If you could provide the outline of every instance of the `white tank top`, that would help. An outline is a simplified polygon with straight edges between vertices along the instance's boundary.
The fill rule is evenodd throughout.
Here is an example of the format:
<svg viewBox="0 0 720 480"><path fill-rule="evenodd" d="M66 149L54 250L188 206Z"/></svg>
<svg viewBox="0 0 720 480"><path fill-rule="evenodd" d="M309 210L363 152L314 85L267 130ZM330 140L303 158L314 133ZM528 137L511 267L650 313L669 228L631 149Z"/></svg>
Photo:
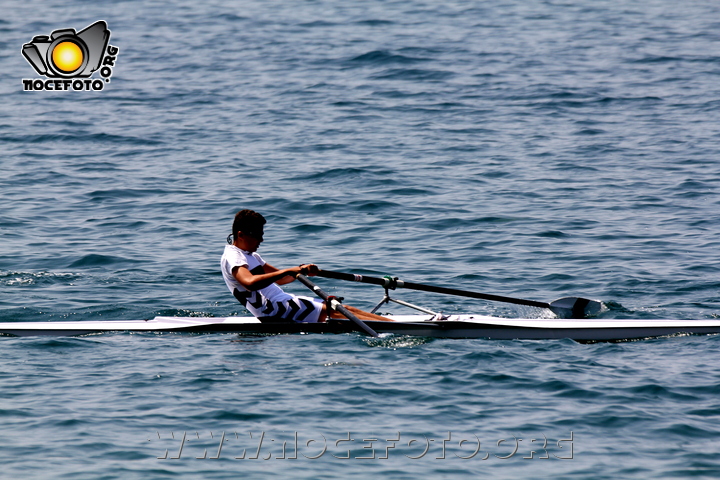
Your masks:
<svg viewBox="0 0 720 480"><path fill-rule="evenodd" d="M233 275L232 270L236 267L246 266L254 274L260 274L264 273L262 266L266 263L258 253L249 253L233 245L226 245L224 253L221 259L221 269L223 277L228 288L239 301L257 318L268 314L263 311L269 303L283 302L294 298L274 283L262 289L252 292L244 288Z"/></svg>

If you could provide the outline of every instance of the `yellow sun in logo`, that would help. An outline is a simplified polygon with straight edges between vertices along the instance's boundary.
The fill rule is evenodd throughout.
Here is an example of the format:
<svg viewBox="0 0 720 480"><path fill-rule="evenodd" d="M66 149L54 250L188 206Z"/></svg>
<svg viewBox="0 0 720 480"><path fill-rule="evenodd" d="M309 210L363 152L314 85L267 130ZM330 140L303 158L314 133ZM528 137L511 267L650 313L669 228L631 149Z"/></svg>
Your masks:
<svg viewBox="0 0 720 480"><path fill-rule="evenodd" d="M64 41L55 46L52 53L52 60L54 65L63 72L70 73L75 71L80 68L83 62L83 52L77 44L69 41Z"/></svg>

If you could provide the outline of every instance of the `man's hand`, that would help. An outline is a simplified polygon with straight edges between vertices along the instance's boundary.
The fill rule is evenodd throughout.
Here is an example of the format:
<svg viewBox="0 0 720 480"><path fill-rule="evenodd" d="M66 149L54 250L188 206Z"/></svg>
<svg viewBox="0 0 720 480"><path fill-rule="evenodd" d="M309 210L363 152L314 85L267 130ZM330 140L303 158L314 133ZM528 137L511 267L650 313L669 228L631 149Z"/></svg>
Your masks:
<svg viewBox="0 0 720 480"><path fill-rule="evenodd" d="M314 264L303 264L299 266L300 270L299 273L300 273L307 276L315 276L319 273L319 268Z"/></svg>

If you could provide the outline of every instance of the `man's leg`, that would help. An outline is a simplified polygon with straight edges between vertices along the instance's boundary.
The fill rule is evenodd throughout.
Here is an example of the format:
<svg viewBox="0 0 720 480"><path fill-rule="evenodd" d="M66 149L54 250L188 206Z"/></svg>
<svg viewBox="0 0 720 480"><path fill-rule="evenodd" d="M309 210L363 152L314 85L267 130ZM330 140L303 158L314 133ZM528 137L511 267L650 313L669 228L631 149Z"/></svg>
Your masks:
<svg viewBox="0 0 720 480"><path fill-rule="evenodd" d="M392 321L391 319L378 315L367 312L351 306L345 305L345 307L352 313L356 315L359 319L364 320ZM337 312L332 312L333 314L337 314L341 318L345 318ZM335 318L332 314L333 318Z"/></svg>
<svg viewBox="0 0 720 480"><path fill-rule="evenodd" d="M348 305L343 305L346 309L355 315L361 320L394 321L388 318L370 313ZM323 322L326 321L327 315L327 307L324 303L321 311L319 322ZM338 312L334 310L330 312L330 318L346 318Z"/></svg>

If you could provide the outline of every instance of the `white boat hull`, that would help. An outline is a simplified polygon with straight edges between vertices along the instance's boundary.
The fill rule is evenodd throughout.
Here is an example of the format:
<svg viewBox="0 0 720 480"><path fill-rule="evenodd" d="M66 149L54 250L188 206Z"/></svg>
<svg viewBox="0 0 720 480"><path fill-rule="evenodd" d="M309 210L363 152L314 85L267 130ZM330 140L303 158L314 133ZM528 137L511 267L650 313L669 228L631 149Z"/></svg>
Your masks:
<svg viewBox="0 0 720 480"><path fill-rule="evenodd" d="M642 320L608 319L510 319L477 315L453 315L443 320L432 320L431 315L407 315L403 316L389 316L395 322L367 321L368 325L380 334L386 333L444 338L531 339L556 339L567 338L579 341L615 341L681 334L720 334L720 320ZM172 332L205 333L276 334L297 333L344 333L356 331L357 327L349 320L332 320L325 324L279 323L262 323L254 317L226 317L210 318L188 317L157 317L150 320L115 321L29 322L10 322L0 323L0 334L16 336L72 336L112 332Z"/></svg>

